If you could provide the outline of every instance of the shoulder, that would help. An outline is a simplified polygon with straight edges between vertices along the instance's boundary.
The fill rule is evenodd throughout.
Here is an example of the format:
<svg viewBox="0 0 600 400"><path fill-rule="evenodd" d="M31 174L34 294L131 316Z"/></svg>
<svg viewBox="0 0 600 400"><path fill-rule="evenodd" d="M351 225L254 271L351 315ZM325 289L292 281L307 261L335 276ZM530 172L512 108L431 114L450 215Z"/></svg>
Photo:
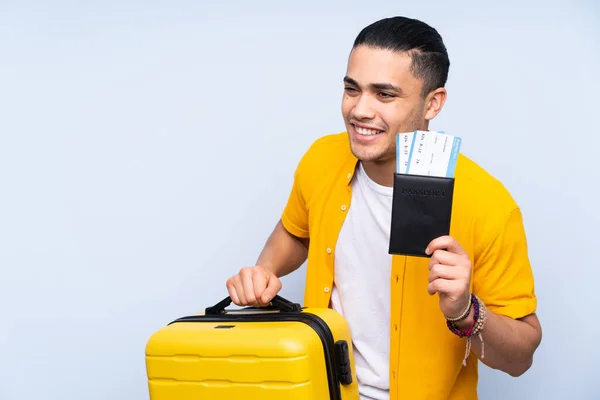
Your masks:
<svg viewBox="0 0 600 400"><path fill-rule="evenodd" d="M461 155L457 164L453 210L456 210L456 218L460 220L461 224L468 221L475 251L480 253L500 237L512 233L515 237L521 237L522 223L520 208L513 196L501 181L467 156Z"/></svg>
<svg viewBox="0 0 600 400"><path fill-rule="evenodd" d="M315 163L319 164L324 163L329 164L333 164L346 161L348 157L351 153L348 136L346 132L342 132L340 133L328 134L320 137L313 142L304 155L303 159L308 163Z"/></svg>
<svg viewBox="0 0 600 400"><path fill-rule="evenodd" d="M315 140L304 153L296 169L294 177L294 185L308 204L319 198L318 194L329 193L332 187L337 187L345 182L340 177L345 177L352 173L357 161L351 150L348 136L346 132L323 135Z"/></svg>
<svg viewBox="0 0 600 400"><path fill-rule="evenodd" d="M494 209L503 212L511 212L518 206L515 200L509 191L501 181L486 170L476 162L463 154L459 154L455 176L456 194L460 202L476 210L489 210Z"/></svg>
<svg viewBox="0 0 600 400"><path fill-rule="evenodd" d="M297 175L309 175L313 176L316 174L324 178L333 173L337 173L338 169L357 163L351 151L348 136L346 132L323 135L314 141L304 154L301 159L297 169Z"/></svg>

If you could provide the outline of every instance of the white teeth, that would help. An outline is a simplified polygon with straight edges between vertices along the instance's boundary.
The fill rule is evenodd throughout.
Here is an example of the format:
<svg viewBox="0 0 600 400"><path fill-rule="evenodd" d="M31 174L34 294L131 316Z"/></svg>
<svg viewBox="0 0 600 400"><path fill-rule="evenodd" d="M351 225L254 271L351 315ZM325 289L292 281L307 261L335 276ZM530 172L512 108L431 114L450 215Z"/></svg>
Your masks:
<svg viewBox="0 0 600 400"><path fill-rule="evenodd" d="M370 135L374 135L379 133L383 131L367 129L359 127L355 127L356 131L361 135L366 135L366 136Z"/></svg>

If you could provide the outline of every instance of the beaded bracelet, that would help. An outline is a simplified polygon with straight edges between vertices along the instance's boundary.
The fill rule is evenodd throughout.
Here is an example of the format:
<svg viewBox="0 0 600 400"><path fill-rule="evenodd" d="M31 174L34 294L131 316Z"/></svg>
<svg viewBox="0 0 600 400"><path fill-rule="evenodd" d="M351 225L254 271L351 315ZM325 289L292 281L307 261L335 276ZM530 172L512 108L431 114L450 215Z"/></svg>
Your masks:
<svg viewBox="0 0 600 400"><path fill-rule="evenodd" d="M463 366L466 366L466 362L470 353L471 347L471 338L477 335L481 342L481 358L484 359L484 341L481 333L484 328L487 317L484 304L476 295L472 294L471 297L471 304L474 309L473 323L471 325L467 330L461 331L456 327L455 323L449 320L447 322L448 327L451 332L462 338L467 336L467 342L465 356L463 360Z"/></svg>
<svg viewBox="0 0 600 400"><path fill-rule="evenodd" d="M470 312L473 304L473 296L471 293L469 302L467 307L462 314L457 317L454 318L450 318L446 317L446 320L452 322L458 322L463 320L466 319Z"/></svg>

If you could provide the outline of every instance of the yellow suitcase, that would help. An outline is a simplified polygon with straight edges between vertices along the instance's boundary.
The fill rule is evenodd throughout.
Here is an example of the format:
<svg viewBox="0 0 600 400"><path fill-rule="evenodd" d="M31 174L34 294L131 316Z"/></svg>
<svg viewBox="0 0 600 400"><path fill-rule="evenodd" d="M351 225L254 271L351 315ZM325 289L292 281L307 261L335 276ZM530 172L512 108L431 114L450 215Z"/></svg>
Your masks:
<svg viewBox="0 0 600 400"><path fill-rule="evenodd" d="M179 318L153 334L146 344L146 368L150 400L189 400L193 399L222 400L358 400L359 396L349 326L340 314L328 308L304 308L277 295L269 307L226 310L232 300L228 297L201 314Z"/></svg>

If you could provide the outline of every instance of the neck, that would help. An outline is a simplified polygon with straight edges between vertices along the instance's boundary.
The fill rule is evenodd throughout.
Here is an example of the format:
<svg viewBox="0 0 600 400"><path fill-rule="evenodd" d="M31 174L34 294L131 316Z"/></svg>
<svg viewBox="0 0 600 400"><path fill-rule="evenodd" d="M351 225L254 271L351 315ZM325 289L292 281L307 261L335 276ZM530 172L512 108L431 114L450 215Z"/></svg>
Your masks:
<svg viewBox="0 0 600 400"><path fill-rule="evenodd" d="M375 182L380 185L389 187L393 187L394 181L394 175L396 167L395 160L388 160L386 161L375 161L363 162L364 169L369 178Z"/></svg>

